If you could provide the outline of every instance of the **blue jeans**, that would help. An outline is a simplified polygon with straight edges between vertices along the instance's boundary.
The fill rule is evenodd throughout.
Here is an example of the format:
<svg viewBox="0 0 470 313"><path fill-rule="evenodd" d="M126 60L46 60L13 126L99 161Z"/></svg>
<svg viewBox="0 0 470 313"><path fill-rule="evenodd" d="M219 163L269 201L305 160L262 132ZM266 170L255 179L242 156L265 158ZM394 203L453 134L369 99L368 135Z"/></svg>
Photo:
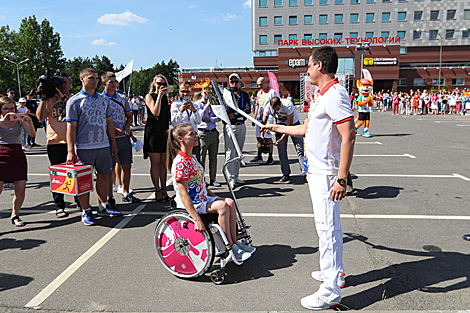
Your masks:
<svg viewBox="0 0 470 313"><path fill-rule="evenodd" d="M26 146L28 134L22 127L22 146Z"/></svg>

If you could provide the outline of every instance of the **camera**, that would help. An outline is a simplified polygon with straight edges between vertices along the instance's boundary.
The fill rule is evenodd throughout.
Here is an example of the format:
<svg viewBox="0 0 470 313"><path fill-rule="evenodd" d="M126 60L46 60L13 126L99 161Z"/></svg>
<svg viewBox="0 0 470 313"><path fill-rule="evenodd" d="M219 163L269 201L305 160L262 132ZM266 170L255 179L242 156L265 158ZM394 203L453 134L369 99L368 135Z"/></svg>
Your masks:
<svg viewBox="0 0 470 313"><path fill-rule="evenodd" d="M240 88L238 87L228 87L230 88L226 88L231 92L236 92L240 90Z"/></svg>
<svg viewBox="0 0 470 313"><path fill-rule="evenodd" d="M64 84L64 79L60 77L53 77L51 74L51 69L47 68L45 72L45 75L40 76L38 80L37 86L39 87L39 91L38 92L41 96L45 95L46 98L54 97L57 92L56 87Z"/></svg>

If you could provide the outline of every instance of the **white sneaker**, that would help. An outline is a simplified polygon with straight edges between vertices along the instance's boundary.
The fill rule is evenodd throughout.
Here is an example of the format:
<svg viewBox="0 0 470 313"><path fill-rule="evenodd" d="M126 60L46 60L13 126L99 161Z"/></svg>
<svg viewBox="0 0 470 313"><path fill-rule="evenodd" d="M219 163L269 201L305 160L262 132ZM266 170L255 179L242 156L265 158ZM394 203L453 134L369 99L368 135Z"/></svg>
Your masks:
<svg viewBox="0 0 470 313"><path fill-rule="evenodd" d="M118 193L122 194L123 192L123 186L118 186L117 191Z"/></svg>
<svg viewBox="0 0 470 313"><path fill-rule="evenodd" d="M120 186L117 185L113 185L113 192L117 192L118 191L118 187Z"/></svg>
<svg viewBox="0 0 470 313"><path fill-rule="evenodd" d="M317 294L317 293L312 294L312 295L305 297L301 299L301 304L304 308L312 310L320 310L329 309L337 307L341 304L341 297L339 296L335 299L332 302L328 303L321 299Z"/></svg>
<svg viewBox="0 0 470 313"><path fill-rule="evenodd" d="M216 181L212 181L211 184L212 186L217 187L221 187L221 184Z"/></svg>
<svg viewBox="0 0 470 313"><path fill-rule="evenodd" d="M251 256L251 254L241 249L236 245L238 244L234 244L233 246L232 244L232 251L235 256L238 262L243 262L250 258Z"/></svg>
<svg viewBox="0 0 470 313"><path fill-rule="evenodd" d="M241 184L245 184L245 181L242 180L237 177L235 179L236 183Z"/></svg>
<svg viewBox="0 0 470 313"><path fill-rule="evenodd" d="M251 254L255 252L256 250L256 248L251 246L242 244L240 241L237 241L236 244L240 249Z"/></svg>
<svg viewBox="0 0 470 313"><path fill-rule="evenodd" d="M340 273L337 280L337 285L341 288L345 287L345 275L344 273ZM323 282L324 280L322 276L321 271L313 271L311 274L312 278L313 278L318 281Z"/></svg>

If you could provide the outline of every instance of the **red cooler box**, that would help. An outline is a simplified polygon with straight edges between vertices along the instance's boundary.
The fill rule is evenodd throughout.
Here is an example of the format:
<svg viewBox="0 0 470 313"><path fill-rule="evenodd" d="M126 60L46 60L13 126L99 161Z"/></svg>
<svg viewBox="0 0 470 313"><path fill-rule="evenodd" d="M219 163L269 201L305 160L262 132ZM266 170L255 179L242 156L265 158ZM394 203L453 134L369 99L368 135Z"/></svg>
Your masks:
<svg viewBox="0 0 470 313"><path fill-rule="evenodd" d="M88 165L69 164L63 163L58 165L50 166L50 175L51 191L58 193L78 196L93 191L92 167Z"/></svg>

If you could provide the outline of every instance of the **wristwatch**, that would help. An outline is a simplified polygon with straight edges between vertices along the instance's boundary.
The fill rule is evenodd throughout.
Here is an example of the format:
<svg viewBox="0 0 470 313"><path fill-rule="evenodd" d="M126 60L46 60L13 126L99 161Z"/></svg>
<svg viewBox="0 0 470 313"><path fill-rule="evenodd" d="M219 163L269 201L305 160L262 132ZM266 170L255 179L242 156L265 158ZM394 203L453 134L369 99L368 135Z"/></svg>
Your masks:
<svg viewBox="0 0 470 313"><path fill-rule="evenodd" d="M336 181L342 186L345 187L347 183L347 179L340 178L338 177Z"/></svg>

